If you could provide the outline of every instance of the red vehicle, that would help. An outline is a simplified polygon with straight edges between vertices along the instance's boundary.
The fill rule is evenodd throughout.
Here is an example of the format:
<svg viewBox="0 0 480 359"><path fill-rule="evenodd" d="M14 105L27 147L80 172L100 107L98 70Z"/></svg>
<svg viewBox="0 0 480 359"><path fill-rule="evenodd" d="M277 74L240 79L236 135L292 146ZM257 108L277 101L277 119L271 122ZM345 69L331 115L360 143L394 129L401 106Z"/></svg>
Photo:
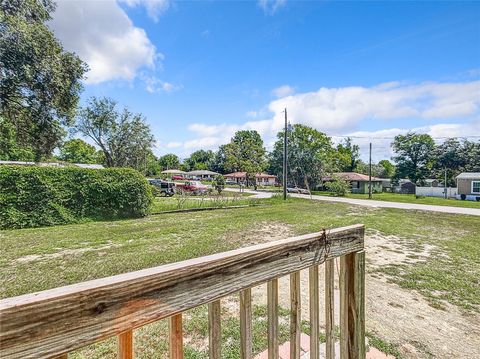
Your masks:
<svg viewBox="0 0 480 359"><path fill-rule="evenodd" d="M184 177L180 175L174 175L172 178L172 180L184 180Z"/></svg>
<svg viewBox="0 0 480 359"><path fill-rule="evenodd" d="M191 193L195 195L199 194L203 194L207 192L208 191L208 187L200 182L198 181L187 181L183 183L176 183L176 188L177 192L180 192Z"/></svg>

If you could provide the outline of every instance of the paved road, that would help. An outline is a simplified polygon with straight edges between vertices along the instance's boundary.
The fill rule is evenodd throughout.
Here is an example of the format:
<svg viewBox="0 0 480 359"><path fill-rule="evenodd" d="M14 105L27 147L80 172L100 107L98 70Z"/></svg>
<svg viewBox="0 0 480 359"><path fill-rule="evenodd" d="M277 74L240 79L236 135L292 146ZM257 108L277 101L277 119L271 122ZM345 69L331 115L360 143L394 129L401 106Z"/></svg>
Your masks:
<svg viewBox="0 0 480 359"><path fill-rule="evenodd" d="M363 206L386 208L394 208L412 210L419 210L458 214L464 214L480 216L480 209L473 208L457 207L447 206L429 205L409 203L392 202L349 198L341 197L321 196L317 195L289 194L293 197L323 201L346 203ZM255 194L255 198L270 198L273 194L268 192L256 191L246 189L245 192Z"/></svg>

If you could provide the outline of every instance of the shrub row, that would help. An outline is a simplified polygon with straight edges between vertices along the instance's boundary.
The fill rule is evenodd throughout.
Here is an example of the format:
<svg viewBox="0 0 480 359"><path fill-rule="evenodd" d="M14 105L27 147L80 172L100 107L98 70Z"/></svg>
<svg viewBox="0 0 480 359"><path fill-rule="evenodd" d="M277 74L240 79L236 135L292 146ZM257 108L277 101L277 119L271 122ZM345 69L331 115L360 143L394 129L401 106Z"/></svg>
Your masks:
<svg viewBox="0 0 480 359"><path fill-rule="evenodd" d="M0 166L0 229L44 226L73 223L88 219L108 219L140 217L145 215L152 200L151 189L144 177L138 171L123 168L101 169L85 169L73 167L60 168L49 167Z"/></svg>

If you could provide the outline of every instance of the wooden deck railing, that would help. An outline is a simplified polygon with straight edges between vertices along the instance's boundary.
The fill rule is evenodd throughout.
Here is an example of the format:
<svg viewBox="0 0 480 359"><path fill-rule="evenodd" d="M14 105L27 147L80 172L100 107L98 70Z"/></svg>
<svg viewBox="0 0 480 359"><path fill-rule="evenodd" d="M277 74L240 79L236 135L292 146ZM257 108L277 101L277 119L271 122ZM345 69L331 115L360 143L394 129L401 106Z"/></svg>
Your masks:
<svg viewBox="0 0 480 359"><path fill-rule="evenodd" d="M208 302L209 336L209 358L221 358L220 298L240 292L240 304L241 358L252 358L252 320L251 287L267 282L268 321L268 356L272 359L278 358L278 278L290 274L291 300L290 344L291 358L299 359L300 353L301 310L300 305L300 270L309 269L309 286L311 341L310 358L319 359L319 286L318 275L319 265L325 262L326 357L334 359L334 258L340 257L340 358L365 358L364 307L364 225L354 225L286 239L166 265L2 300L0 304L0 358L67 358L68 353L89 344L118 335L118 357L124 359L133 358L133 330L147 324L170 317L170 358L178 359L183 357L182 312Z"/></svg>

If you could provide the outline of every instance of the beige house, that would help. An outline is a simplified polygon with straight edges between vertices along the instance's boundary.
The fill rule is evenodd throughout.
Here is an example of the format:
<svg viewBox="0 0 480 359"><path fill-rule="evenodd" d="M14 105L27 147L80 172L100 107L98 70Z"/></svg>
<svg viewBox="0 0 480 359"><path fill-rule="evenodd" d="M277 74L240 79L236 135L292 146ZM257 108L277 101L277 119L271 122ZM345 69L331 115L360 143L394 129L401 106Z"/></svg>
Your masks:
<svg viewBox="0 0 480 359"><path fill-rule="evenodd" d="M257 185L269 186L270 185L275 185L276 181L276 176L268 174L262 173L257 173L255 176ZM234 181L238 183L245 183L246 181L246 172L235 172L228 174L224 175L224 176L226 180Z"/></svg>
<svg viewBox="0 0 480 359"><path fill-rule="evenodd" d="M475 200L480 201L480 172L464 172L456 177L458 198L461 199Z"/></svg>

